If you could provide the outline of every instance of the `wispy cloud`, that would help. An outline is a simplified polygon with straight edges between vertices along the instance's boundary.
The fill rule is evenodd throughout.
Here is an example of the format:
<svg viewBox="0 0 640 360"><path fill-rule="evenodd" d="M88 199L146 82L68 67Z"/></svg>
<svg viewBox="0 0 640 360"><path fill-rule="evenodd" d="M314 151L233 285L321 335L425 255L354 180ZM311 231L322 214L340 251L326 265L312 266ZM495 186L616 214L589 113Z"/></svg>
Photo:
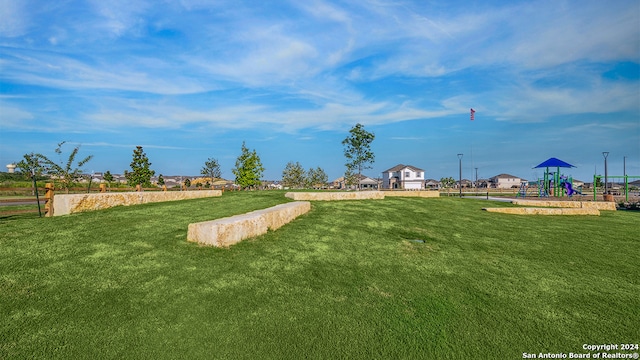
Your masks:
<svg viewBox="0 0 640 360"><path fill-rule="evenodd" d="M28 8L29 10L29 5L28 1L0 0L0 36L12 38L23 35L28 31L30 19Z"/></svg>

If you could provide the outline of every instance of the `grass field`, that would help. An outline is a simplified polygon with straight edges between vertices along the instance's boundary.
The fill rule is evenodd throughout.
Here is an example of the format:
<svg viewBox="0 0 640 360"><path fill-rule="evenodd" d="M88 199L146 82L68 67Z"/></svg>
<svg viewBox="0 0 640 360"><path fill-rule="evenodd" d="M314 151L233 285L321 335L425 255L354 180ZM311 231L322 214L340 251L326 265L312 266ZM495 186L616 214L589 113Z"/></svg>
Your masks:
<svg viewBox="0 0 640 360"><path fill-rule="evenodd" d="M444 359L521 359L524 353L584 352L582 344L635 343L640 342L640 244L638 212L602 212L602 216L517 216L482 212L491 201L452 198L393 198L367 201L313 202L311 212L278 230L223 250L186 242L187 224L264 208L288 201L281 192L234 192L219 198L139 205L53 218L38 218L36 214L0 216L0 359L43 358L147 359L156 358L410 359L421 358Z"/></svg>

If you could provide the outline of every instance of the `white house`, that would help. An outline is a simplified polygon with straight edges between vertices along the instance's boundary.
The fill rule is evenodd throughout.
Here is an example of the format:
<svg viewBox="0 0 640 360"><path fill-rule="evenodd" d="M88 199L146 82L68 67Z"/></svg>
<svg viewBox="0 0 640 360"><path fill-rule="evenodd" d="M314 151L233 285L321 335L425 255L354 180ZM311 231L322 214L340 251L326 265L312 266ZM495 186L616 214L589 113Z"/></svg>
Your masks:
<svg viewBox="0 0 640 360"><path fill-rule="evenodd" d="M500 188L505 189L516 188L520 187L521 183L527 181L525 180L509 174L500 174L488 179L494 188Z"/></svg>
<svg viewBox="0 0 640 360"><path fill-rule="evenodd" d="M410 189L419 190L425 188L425 175L424 170L410 165L399 164L387 170L383 171L383 179L382 184L384 189Z"/></svg>

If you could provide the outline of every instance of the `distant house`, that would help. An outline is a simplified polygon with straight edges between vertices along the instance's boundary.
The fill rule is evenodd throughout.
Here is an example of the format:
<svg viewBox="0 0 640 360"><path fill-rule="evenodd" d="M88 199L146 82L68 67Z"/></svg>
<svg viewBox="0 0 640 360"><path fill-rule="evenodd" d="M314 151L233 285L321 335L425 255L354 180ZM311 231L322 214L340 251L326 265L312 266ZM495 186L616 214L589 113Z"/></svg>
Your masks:
<svg viewBox="0 0 640 360"><path fill-rule="evenodd" d="M439 181L434 179L426 179L425 182L425 188L432 189L439 189L441 185Z"/></svg>
<svg viewBox="0 0 640 360"><path fill-rule="evenodd" d="M389 169L383 171L383 176L382 185L384 189L412 189L417 190L425 188L425 177L424 170L410 165L399 164Z"/></svg>
<svg viewBox="0 0 640 360"><path fill-rule="evenodd" d="M516 187L516 188L520 187L521 183L527 181L525 180L509 174L499 174L489 179L491 187L495 188L508 189Z"/></svg>
<svg viewBox="0 0 640 360"><path fill-rule="evenodd" d="M365 190L373 190L378 189L378 184L379 184L378 180L362 175L360 175L359 186L360 184L360 189ZM355 190L359 187L356 185L347 185L344 177L340 177L332 182L332 188L339 189L351 189ZM358 178L359 174L355 174L355 177Z"/></svg>
<svg viewBox="0 0 640 360"><path fill-rule="evenodd" d="M457 186L459 189L461 183L462 188L470 188L473 186L473 182L471 180L467 179L462 179L460 183L460 181L456 181L456 188Z"/></svg>
<svg viewBox="0 0 640 360"><path fill-rule="evenodd" d="M488 179L478 179L476 183L476 188L488 188L490 183L490 180Z"/></svg>

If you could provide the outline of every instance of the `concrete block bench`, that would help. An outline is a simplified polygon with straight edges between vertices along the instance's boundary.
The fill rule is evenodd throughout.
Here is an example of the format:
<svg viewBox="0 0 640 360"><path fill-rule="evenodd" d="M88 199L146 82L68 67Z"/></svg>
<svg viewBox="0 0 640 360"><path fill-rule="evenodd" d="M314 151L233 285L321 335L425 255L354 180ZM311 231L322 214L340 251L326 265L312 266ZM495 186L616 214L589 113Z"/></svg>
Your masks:
<svg viewBox="0 0 640 360"><path fill-rule="evenodd" d="M55 194L53 198L53 216L58 216L87 211L99 210L117 206L125 206L157 202L175 201L180 200L222 196L222 190L203 190L201 191L176 191L166 192L162 191L144 192L118 192L104 193L82 194Z"/></svg>
<svg viewBox="0 0 640 360"><path fill-rule="evenodd" d="M217 247L227 247L248 238L255 237L266 233L268 229L275 230L290 222L300 215L307 213L310 209L310 202L297 201L278 205L273 207L225 218L202 222L189 224L188 229L187 240Z"/></svg>
<svg viewBox="0 0 640 360"><path fill-rule="evenodd" d="M517 205L528 206L548 207L571 208L593 209L609 211L616 211L616 204L613 202L602 202L580 201L558 201L536 200L523 200L513 200L512 203Z"/></svg>
<svg viewBox="0 0 640 360"><path fill-rule="evenodd" d="M484 208L482 209L488 212L492 212L509 214L526 215L594 215L599 216L601 212L597 209L591 208L553 208L517 207L511 207L509 208Z"/></svg>
<svg viewBox="0 0 640 360"><path fill-rule="evenodd" d="M384 193L380 191L355 191L353 192L286 192L285 197L295 200L316 201L326 201L349 200L379 199L384 199Z"/></svg>
<svg viewBox="0 0 640 360"><path fill-rule="evenodd" d="M440 197L440 191L431 191L419 190L417 191L383 191L385 197L411 197L432 198L436 198Z"/></svg>

